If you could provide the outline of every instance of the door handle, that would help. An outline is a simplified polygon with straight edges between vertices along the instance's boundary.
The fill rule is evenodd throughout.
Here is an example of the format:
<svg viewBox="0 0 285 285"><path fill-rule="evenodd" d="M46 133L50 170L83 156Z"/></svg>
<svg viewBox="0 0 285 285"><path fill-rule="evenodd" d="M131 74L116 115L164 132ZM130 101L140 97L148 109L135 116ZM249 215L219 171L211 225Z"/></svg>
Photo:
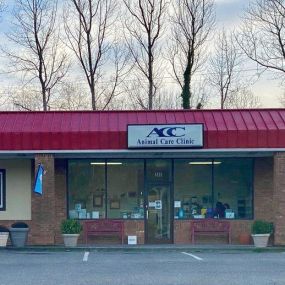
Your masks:
<svg viewBox="0 0 285 285"><path fill-rule="evenodd" d="M146 211L146 219L148 220L149 215L149 211L147 209Z"/></svg>

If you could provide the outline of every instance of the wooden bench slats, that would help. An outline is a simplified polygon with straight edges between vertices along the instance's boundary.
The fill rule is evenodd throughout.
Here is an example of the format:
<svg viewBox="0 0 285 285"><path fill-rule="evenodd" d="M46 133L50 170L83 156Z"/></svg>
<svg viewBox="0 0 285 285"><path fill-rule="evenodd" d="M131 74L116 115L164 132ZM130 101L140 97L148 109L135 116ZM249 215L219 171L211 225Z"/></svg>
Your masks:
<svg viewBox="0 0 285 285"><path fill-rule="evenodd" d="M85 241L87 245L89 235L90 236L108 236L113 235L118 236L122 239L121 240L122 245L124 241L124 225L123 221L115 220L102 220L104 219L100 220L85 221L84 225L84 229Z"/></svg>
<svg viewBox="0 0 285 285"><path fill-rule="evenodd" d="M192 243L195 243L195 234L207 235L220 234L226 234L228 237L228 242L231 243L230 223L231 222L212 219L204 219L206 220L202 220L192 221L191 226L191 239Z"/></svg>

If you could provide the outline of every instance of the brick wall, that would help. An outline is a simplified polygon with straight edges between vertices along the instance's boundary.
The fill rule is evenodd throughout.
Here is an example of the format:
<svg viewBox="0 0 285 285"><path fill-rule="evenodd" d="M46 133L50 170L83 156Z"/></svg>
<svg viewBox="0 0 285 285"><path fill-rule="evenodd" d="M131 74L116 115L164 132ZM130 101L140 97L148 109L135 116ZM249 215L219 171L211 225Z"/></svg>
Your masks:
<svg viewBox="0 0 285 285"><path fill-rule="evenodd" d="M67 185L66 178L67 172L65 160L54 159L51 155L37 155L35 159L35 174L39 163L42 163L46 172L43 179L43 195L41 196L32 193L32 221L26 221L31 228L28 240L28 244L62 244L62 238L60 232L60 224L61 220L66 218L67 212ZM279 153L274 158L256 158L254 172L254 200L255 206L254 213L255 219L263 219L275 222L275 244L285 244L285 168L285 154ZM179 244L186 243L190 243L190 229L191 221L187 220L174 220L174 243ZM144 243L144 222L136 220L125 220L125 235L137 235L139 244ZM231 221L232 231L232 239L233 243L239 243L239 239L240 233L250 234L251 220ZM226 242L226 239L214 237L209 240L200 239L201 242ZM0 221L2 225L10 226L15 221ZM273 160L274 162L274 172L273 169ZM274 188L273 185L273 176L274 178Z"/></svg>
<svg viewBox="0 0 285 285"><path fill-rule="evenodd" d="M40 245L41 244L45 245L54 244L55 240L56 209L55 204L56 199L55 190L55 176L54 159L52 155L37 155L35 158L35 175L40 162L44 168L43 183L43 195L32 193L32 220L30 224L31 228L29 235L29 243L36 245Z"/></svg>
<svg viewBox="0 0 285 285"><path fill-rule="evenodd" d="M66 160L60 159L56 159L55 162L55 209L56 213L55 215L56 219L54 224L55 242L57 244L62 244L63 242L62 237L60 231L60 224L62 220L67 218L67 165ZM127 235L136 235L138 238L138 244L144 244L144 221L138 220L124 220L125 236L125 243L127 243ZM88 241L92 244L100 242L111 243L120 243L120 240L116 238L97 237L93 240ZM82 233L79 239L79 244L84 244L83 233Z"/></svg>
<svg viewBox="0 0 285 285"><path fill-rule="evenodd" d="M254 211L254 215L255 219L262 219L270 221L273 221L274 217L273 198L274 187L273 184L273 164L274 162L272 157L265 158L255 158L254 185L254 204L255 208Z"/></svg>
<svg viewBox="0 0 285 285"><path fill-rule="evenodd" d="M191 243L191 220L174 220L174 244L187 244ZM249 236L250 234L250 229L252 221L247 220L241 221L243 220L226 220L231 222L231 238L233 244L240 244L240 234L245 234ZM205 243L209 244L216 243L227 243L228 241L226 235L221 235L205 236L199 235L196 237L195 235L195 243Z"/></svg>
<svg viewBox="0 0 285 285"><path fill-rule="evenodd" d="M66 160L62 159L56 159L55 162L55 198L56 196L55 205L56 214L55 233L55 243L58 244L62 244L63 242L60 230L60 227L61 221L67 218L67 165Z"/></svg>
<svg viewBox="0 0 285 285"><path fill-rule="evenodd" d="M274 192L273 199L274 221L275 231L274 234L274 239L275 245L285 245L285 153L277 153L274 158Z"/></svg>
<svg viewBox="0 0 285 285"><path fill-rule="evenodd" d="M123 220L124 224L124 244L127 244L127 240L128 236L137 236L137 243L140 244L144 244L144 221L142 220ZM92 236L88 237L88 245L97 244L121 244L121 239L117 236L113 235L115 236L96 236L92 237ZM78 244L85 244L84 235L83 231L79 238ZM83 225L85 220L81 220L81 224ZM59 243L59 244L63 243L63 242L60 238Z"/></svg>
<svg viewBox="0 0 285 285"><path fill-rule="evenodd" d="M255 158L254 175L254 215L255 219L264 219L269 221L273 221L275 213L274 214L273 194L274 190L273 183L273 157L268 157L264 158ZM191 243L190 236L191 224L191 220L174 220L174 243L179 244L184 244ZM240 236L245 234L249 236L251 233L251 228L252 220L231 220L231 229L232 243L236 244L240 243ZM221 237L216 236L210 237L202 237L202 236L197 239L197 242L211 243L222 242L227 242L226 238L221 236ZM284 160L284 167L285 165L285 158ZM285 184L285 177L284 182Z"/></svg>
<svg viewBox="0 0 285 285"><path fill-rule="evenodd" d="M138 244L143 244L145 243L144 232L144 221L140 220L126 220L125 222L124 220L125 234L126 238L129 235L136 235L138 240Z"/></svg>

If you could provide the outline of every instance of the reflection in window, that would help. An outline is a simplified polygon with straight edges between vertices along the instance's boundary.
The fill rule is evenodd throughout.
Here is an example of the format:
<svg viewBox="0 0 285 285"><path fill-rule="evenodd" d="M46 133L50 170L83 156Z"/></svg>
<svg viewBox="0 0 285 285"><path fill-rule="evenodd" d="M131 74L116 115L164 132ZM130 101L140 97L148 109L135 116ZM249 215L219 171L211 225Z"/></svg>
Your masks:
<svg viewBox="0 0 285 285"><path fill-rule="evenodd" d="M229 159L201 160L175 160L174 165L174 218L215 218L238 219L253 219L253 189L252 185L253 175L253 159L249 158L227 158Z"/></svg>
<svg viewBox="0 0 285 285"><path fill-rule="evenodd" d="M253 217L252 200L252 175L253 163L252 159L244 158L238 159L223 159L215 160L219 162L214 165L214 201L217 211L217 215L221 218L251 219Z"/></svg>
<svg viewBox="0 0 285 285"><path fill-rule="evenodd" d="M201 218L203 213L205 216L205 210L203 209L208 209L209 214L212 207L212 160L191 160L175 160L174 165L174 218Z"/></svg>
<svg viewBox="0 0 285 285"><path fill-rule="evenodd" d="M144 204L143 200L144 180L144 165L143 160L111 160L107 162L107 175L108 195L107 218L124 218L139 219L144 218Z"/></svg>
<svg viewBox="0 0 285 285"><path fill-rule="evenodd" d="M5 170L1 169L0 172L0 211L4 211L6 209L5 192Z"/></svg>
<svg viewBox="0 0 285 285"><path fill-rule="evenodd" d="M139 219L144 218L144 204L143 200L144 184L144 160L70 160L68 168L69 186L69 218L89 219L110 218ZM108 199L105 198L108 194Z"/></svg>
<svg viewBox="0 0 285 285"><path fill-rule="evenodd" d="M97 160L71 160L68 167L69 187L69 217L72 218L87 219L91 218L96 219L101 218L105 218L105 195L106 191L105 180L105 162Z"/></svg>
<svg viewBox="0 0 285 285"><path fill-rule="evenodd" d="M167 159L155 159L157 160L152 159L148 159L146 162L146 178L148 183L152 183L156 184L161 183L168 183L172 180L171 173L172 175L171 168L171 160Z"/></svg>

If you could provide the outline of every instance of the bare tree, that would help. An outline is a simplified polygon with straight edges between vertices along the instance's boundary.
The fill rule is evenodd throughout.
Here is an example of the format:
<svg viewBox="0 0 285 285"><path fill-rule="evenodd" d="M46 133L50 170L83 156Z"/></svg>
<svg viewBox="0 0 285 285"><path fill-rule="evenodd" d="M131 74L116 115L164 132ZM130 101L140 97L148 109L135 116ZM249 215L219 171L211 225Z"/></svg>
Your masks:
<svg viewBox="0 0 285 285"><path fill-rule="evenodd" d="M232 99L231 97L237 95L239 91L246 86L243 86L245 81L241 81L240 73L242 60L241 58L241 54L236 45L234 41L234 35L231 33L227 34L224 28L217 37L214 51L213 55L210 59L210 63L208 75L208 79L210 84L216 91L219 95L220 101L220 108L223 109L225 108L226 102Z"/></svg>
<svg viewBox="0 0 285 285"><path fill-rule="evenodd" d="M1 88L0 95L0 110L5 111L9 110L11 109L10 98L11 94L10 94L6 91L11 89L6 89L6 90Z"/></svg>
<svg viewBox="0 0 285 285"><path fill-rule="evenodd" d="M4 0L0 0L0 13L2 13L4 8Z"/></svg>
<svg viewBox="0 0 285 285"><path fill-rule="evenodd" d="M89 97L88 90L83 86L79 83L69 82L62 83L49 102L49 105L52 110L85 110L90 109ZM2 100L5 104L5 108L14 110L27 111L40 111L42 106L41 101L41 94L34 86L30 85L20 89L15 87L7 88L2 94L6 96L0 96L0 107L1 107ZM5 97L7 99L4 101Z"/></svg>
<svg viewBox="0 0 285 285"><path fill-rule="evenodd" d="M253 0L250 4L245 13L243 23L237 37L237 42L244 52L249 58L260 66L277 72L282 75L285 73L285 4L284 0Z"/></svg>
<svg viewBox="0 0 285 285"><path fill-rule="evenodd" d="M278 96L278 100L282 108L284 108L285 106L285 93L283 90L283 93Z"/></svg>
<svg viewBox="0 0 285 285"><path fill-rule="evenodd" d="M10 58L12 65L12 71L21 72L28 83L38 81L40 85L42 100L42 109L45 111L49 110L49 102L52 94L52 90L62 81L68 69L67 56L61 49L59 39L59 33L56 22L57 14L57 2L50 0L16 0L14 15L13 30L7 35L8 39L18 48L14 50L3 48L6 55Z"/></svg>
<svg viewBox="0 0 285 285"><path fill-rule="evenodd" d="M26 86L24 87L19 89L14 87L7 90L6 91L8 95L7 109L10 105L10 109L14 110L23 111L38 111L42 110L42 96L40 91L35 88L31 86Z"/></svg>
<svg viewBox="0 0 285 285"><path fill-rule="evenodd" d="M153 109L154 98L157 92L159 83L157 80L160 71L158 60L160 52L159 40L160 40L163 30L164 18L168 2L165 0L140 0L136 1L128 0L123 0L130 17L125 22L126 35L125 36L127 44L137 70L138 70L138 76L136 79L141 85L145 85L143 81L147 80L147 104L143 97L137 96L138 104L144 109Z"/></svg>
<svg viewBox="0 0 285 285"><path fill-rule="evenodd" d="M86 110L90 109L89 97L88 90L82 86L83 85L78 83L72 82L66 82L61 85L60 91L59 89L58 93L59 93L57 100L55 100L51 103L53 107L53 109L64 110Z"/></svg>
<svg viewBox="0 0 285 285"><path fill-rule="evenodd" d="M259 97L256 96L252 91L247 88L240 90L235 94L228 99L225 103L224 108L230 109L233 108L243 109L260 108L262 107L261 104Z"/></svg>
<svg viewBox="0 0 285 285"><path fill-rule="evenodd" d="M66 10L68 11L65 17L65 29L68 41L68 45L74 53L83 71L88 84L91 96L92 110L101 109L105 109L115 95L116 90L122 77L126 75L126 69L128 57L123 47L121 42L118 38L115 23L118 6L115 1L109 0L70 0ZM99 88L100 81L106 79L104 72L104 67L112 74L109 78L109 84L108 88ZM104 97L104 104L100 106L99 102L103 102L101 97ZM110 70L113 65L113 71Z"/></svg>
<svg viewBox="0 0 285 285"><path fill-rule="evenodd" d="M182 92L181 94L183 103L183 108L187 109L191 108L191 99L192 93L191 88L193 76L198 69L203 65L206 54L205 48L206 50L205 44L215 23L214 5L212 0L175 0L173 6L173 15L171 16L172 30L171 42L169 44L169 60L173 69L174 77L181 88Z"/></svg>

